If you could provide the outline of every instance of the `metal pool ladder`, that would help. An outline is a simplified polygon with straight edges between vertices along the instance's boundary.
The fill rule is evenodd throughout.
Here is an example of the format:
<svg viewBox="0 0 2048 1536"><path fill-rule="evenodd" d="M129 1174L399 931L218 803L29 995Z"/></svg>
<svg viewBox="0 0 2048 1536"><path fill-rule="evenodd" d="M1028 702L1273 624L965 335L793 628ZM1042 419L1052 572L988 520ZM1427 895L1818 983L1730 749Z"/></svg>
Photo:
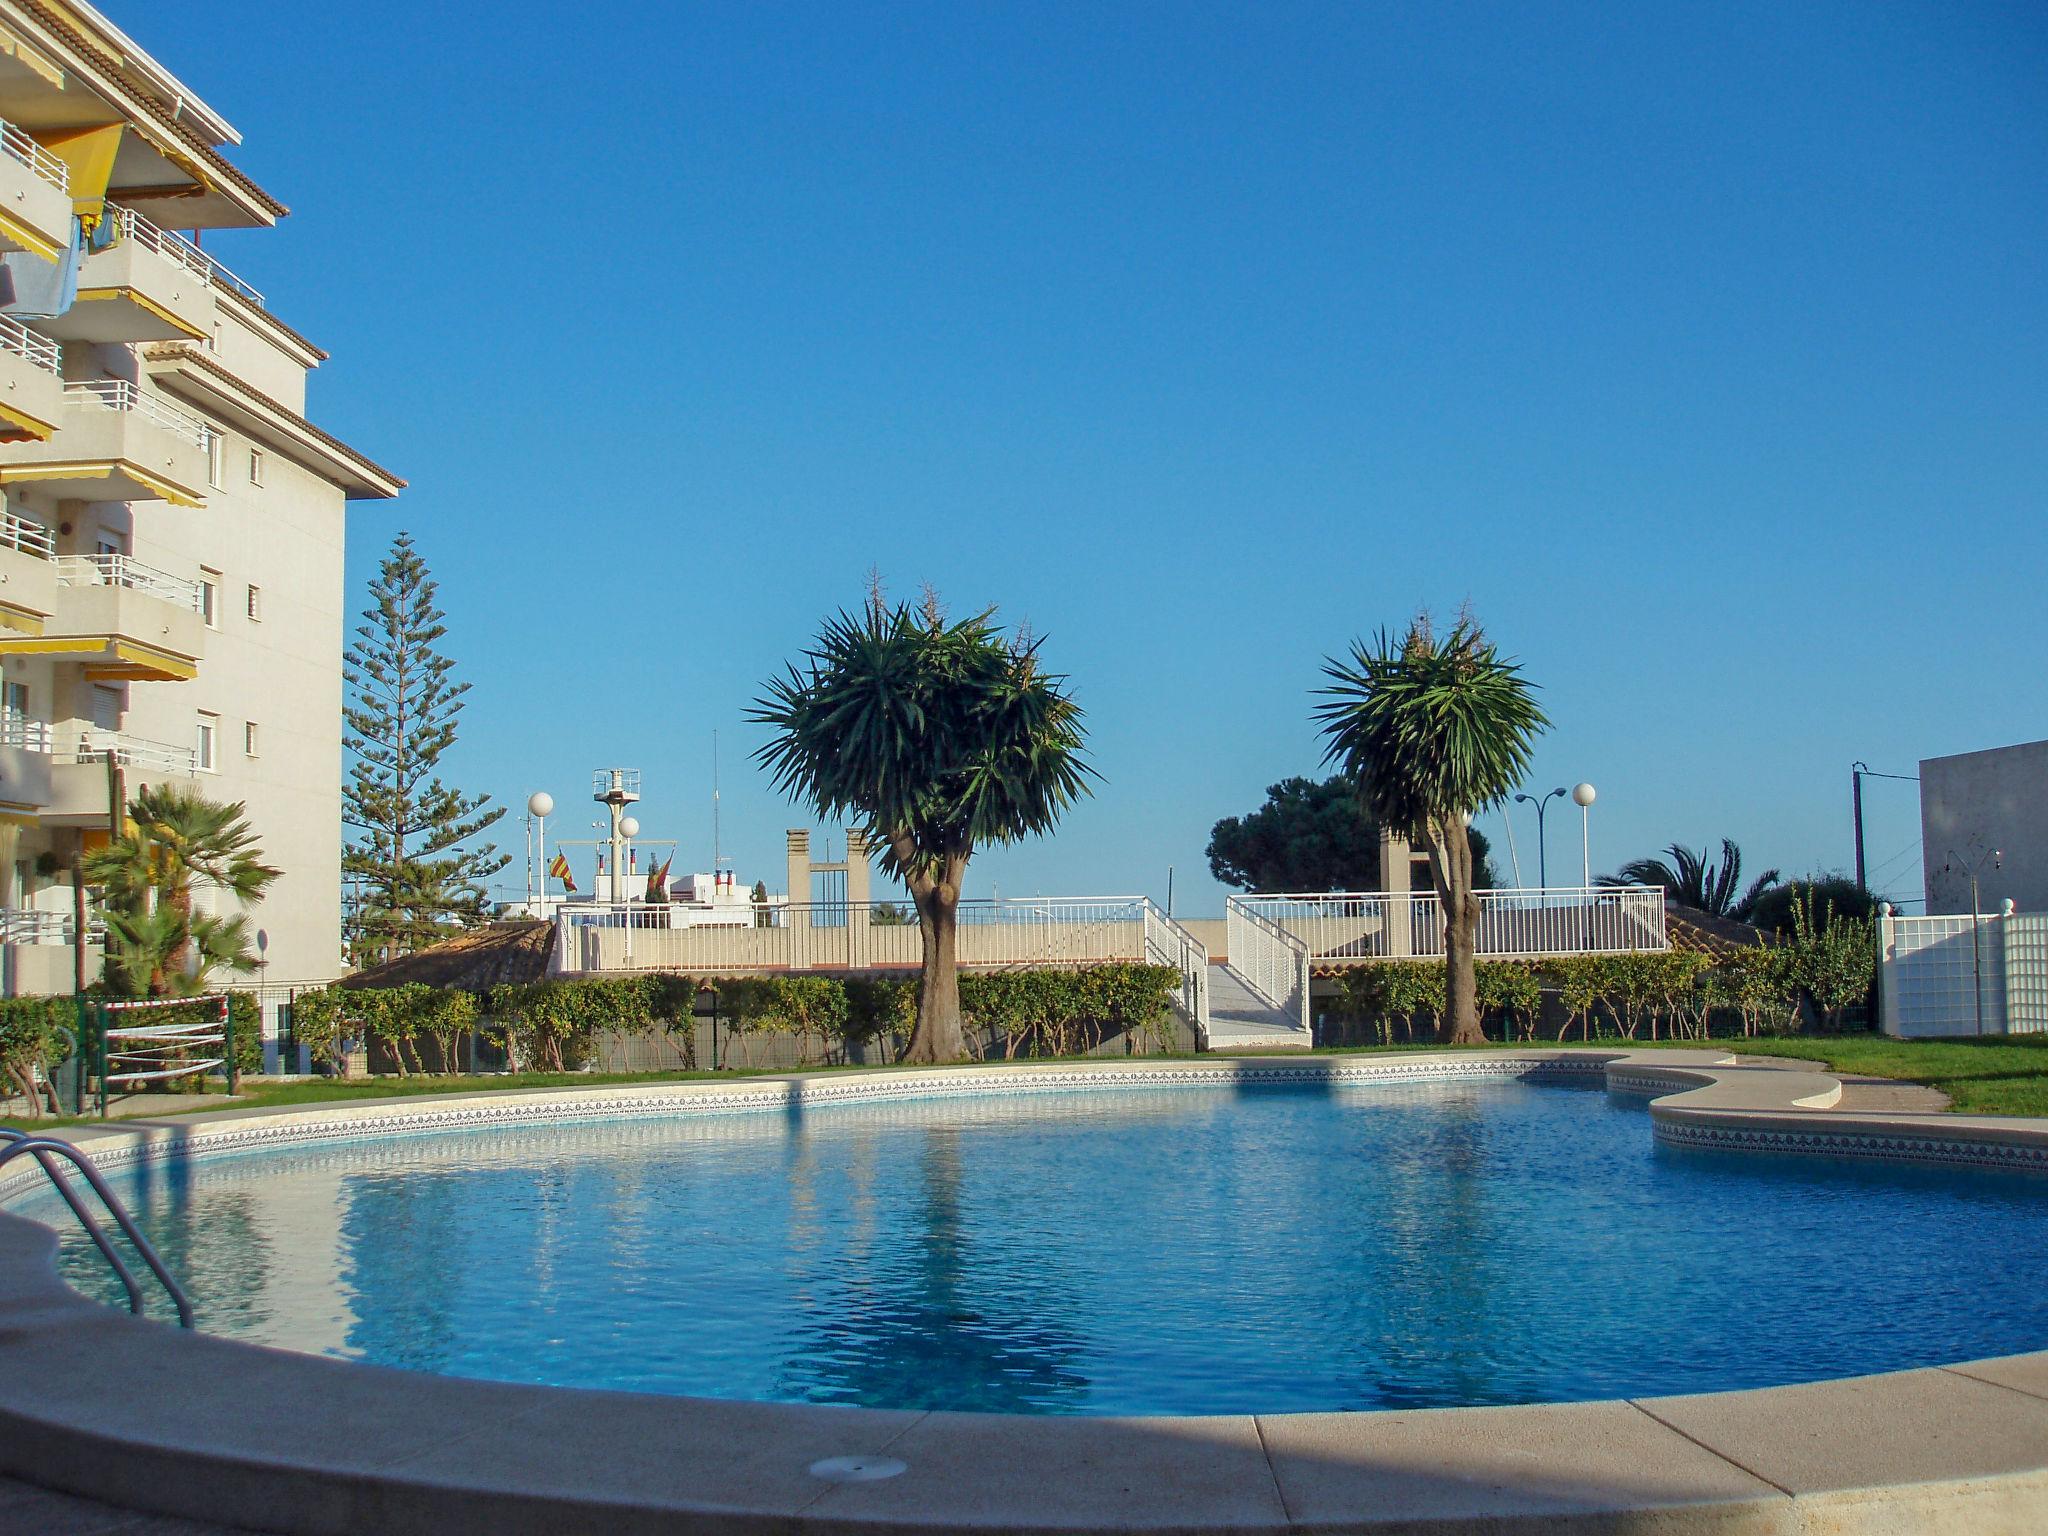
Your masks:
<svg viewBox="0 0 2048 1536"><path fill-rule="evenodd" d="M141 1316L145 1310L143 1289L132 1269L114 1247L109 1236L57 1164L56 1159L68 1161L92 1189L108 1213L175 1306L180 1326L189 1329L195 1327L191 1302L86 1153L66 1140L0 1127L0 1170L17 1157L29 1157L39 1166L118 1277L128 1295L131 1313Z"/></svg>

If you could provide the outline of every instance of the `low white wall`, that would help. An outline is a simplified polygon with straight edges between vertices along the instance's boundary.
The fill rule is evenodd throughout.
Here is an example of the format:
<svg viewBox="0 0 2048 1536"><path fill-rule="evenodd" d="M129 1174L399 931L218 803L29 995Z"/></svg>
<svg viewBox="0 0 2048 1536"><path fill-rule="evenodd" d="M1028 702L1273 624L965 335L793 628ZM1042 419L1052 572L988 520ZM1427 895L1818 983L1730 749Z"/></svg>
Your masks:
<svg viewBox="0 0 2048 1536"><path fill-rule="evenodd" d="M1976 919L1967 916L1888 917L1881 920L1881 1029L1889 1035L1910 1038L2048 1032L2048 914L1993 914Z"/></svg>

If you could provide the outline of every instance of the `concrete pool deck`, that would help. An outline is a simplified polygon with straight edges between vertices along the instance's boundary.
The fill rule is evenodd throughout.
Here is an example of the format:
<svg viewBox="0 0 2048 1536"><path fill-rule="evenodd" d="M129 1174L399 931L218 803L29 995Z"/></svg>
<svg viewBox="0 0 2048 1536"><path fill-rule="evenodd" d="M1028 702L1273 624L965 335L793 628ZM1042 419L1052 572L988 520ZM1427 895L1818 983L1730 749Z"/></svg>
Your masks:
<svg viewBox="0 0 2048 1536"><path fill-rule="evenodd" d="M300 1536L341 1533L710 1532L730 1533L1281 1532L2032 1532L2048 1529L2048 1352L1798 1386L1699 1396L1500 1408L1136 1419L1033 1417L746 1403L512 1385L411 1373L234 1343L134 1319L86 1300L57 1279L55 1233L18 1217L0 1215L0 1472L123 1508ZM2048 1171L2048 1121L1846 1108L1834 1075L1736 1063L1722 1050L1531 1050L1435 1055L990 1066L478 1094L247 1110L67 1132L110 1169L142 1160L432 1128L740 1107L787 1109L859 1099L1185 1082L1377 1081L1604 1076L1610 1090L1649 1095L1652 1134L1682 1146ZM902 1470L870 1480L840 1481L813 1470L843 1458ZM1740 1338L1702 1323L1701 1348L1740 1348ZM10 1170L0 1201L33 1186Z"/></svg>

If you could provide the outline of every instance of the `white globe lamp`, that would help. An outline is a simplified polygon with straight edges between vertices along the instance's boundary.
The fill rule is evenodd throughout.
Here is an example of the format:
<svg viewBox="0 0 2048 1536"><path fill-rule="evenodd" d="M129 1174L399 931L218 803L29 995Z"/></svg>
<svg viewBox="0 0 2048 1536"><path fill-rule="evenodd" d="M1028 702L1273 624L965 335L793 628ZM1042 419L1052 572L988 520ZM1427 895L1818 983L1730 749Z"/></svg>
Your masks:
<svg viewBox="0 0 2048 1536"><path fill-rule="evenodd" d="M1591 888L1590 861L1590 807L1597 798L1596 788L1589 782L1581 781L1572 788L1571 798L1582 810L1582 887Z"/></svg>
<svg viewBox="0 0 2048 1536"><path fill-rule="evenodd" d="M537 818L544 818L554 813L555 803L551 795L544 791L537 791L530 796L527 805L528 812Z"/></svg>
<svg viewBox="0 0 2048 1536"><path fill-rule="evenodd" d="M637 837L640 830L640 824L636 817L626 816L619 822L619 831L623 837L630 840Z"/></svg>

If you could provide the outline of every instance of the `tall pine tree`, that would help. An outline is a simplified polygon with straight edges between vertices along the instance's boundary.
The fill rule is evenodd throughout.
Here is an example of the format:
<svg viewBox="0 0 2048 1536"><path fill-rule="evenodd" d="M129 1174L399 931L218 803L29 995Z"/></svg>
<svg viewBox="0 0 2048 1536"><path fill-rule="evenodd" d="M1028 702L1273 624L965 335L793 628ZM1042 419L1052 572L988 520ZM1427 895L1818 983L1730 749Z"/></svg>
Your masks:
<svg viewBox="0 0 2048 1536"><path fill-rule="evenodd" d="M505 814L487 795L467 795L442 783L436 769L454 739L468 684L452 680L453 661L437 648L447 631L435 599L437 588L407 533L400 532L370 588L372 600L347 654L344 746L350 756L343 819L355 833L343 855L344 878L355 886L349 937L351 957L361 965L409 953L486 916L485 882L510 861L489 842L466 847Z"/></svg>

